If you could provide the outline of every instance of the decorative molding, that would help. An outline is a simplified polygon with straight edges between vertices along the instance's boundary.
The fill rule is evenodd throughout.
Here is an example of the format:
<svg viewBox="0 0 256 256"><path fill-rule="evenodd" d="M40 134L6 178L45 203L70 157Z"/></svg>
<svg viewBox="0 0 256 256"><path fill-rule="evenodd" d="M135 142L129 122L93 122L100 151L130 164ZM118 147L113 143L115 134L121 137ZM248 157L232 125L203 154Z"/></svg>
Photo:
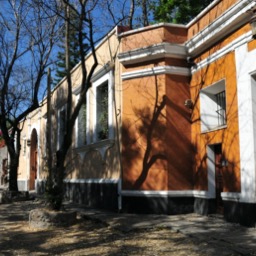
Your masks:
<svg viewBox="0 0 256 256"><path fill-rule="evenodd" d="M168 58L186 59L187 57L187 49L185 46L177 44L167 43L160 43L162 44L158 44L147 47L137 49L121 53L118 56L119 61L124 65L127 65L149 61L161 58L165 58L170 57Z"/></svg>
<svg viewBox="0 0 256 256"><path fill-rule="evenodd" d="M248 12L251 8L255 6L255 2L251 0L240 0L232 7L225 12L204 29L198 33L192 38L185 43L188 50L189 55L192 57L198 54L199 52L204 50L212 45L219 40L249 21L251 16L249 12Z"/></svg>
<svg viewBox="0 0 256 256"><path fill-rule="evenodd" d="M125 37L125 36L139 33L154 29L165 26L167 26L171 28L187 28L186 25L179 24L167 23L161 22L163 23L160 23L144 27L136 29L130 30L127 31L119 34L118 36L121 37Z"/></svg>
<svg viewBox="0 0 256 256"><path fill-rule="evenodd" d="M239 37L221 49L212 54L208 58L204 59L200 62L195 65L191 68L191 72L192 74L198 71L209 64L214 62L224 56L230 52L234 51L236 48L242 45L251 41L251 32L249 32Z"/></svg>
<svg viewBox="0 0 256 256"><path fill-rule="evenodd" d="M72 89L72 94L77 95L81 92L81 85L80 85L76 86L76 87Z"/></svg>
<svg viewBox="0 0 256 256"><path fill-rule="evenodd" d="M81 146L83 147L76 148L74 149L76 153L78 153L82 159L83 159L86 154L90 151L95 151L95 150L99 152L103 160L105 161L105 159L106 151L110 148L114 146L115 142L115 140L111 139L107 139L105 140L104 140L87 145Z"/></svg>
<svg viewBox="0 0 256 256"><path fill-rule="evenodd" d="M158 66L160 67L156 67L138 70L130 72L123 73L122 76L122 80L126 80L136 78L148 76L159 75L164 74L177 75L186 76L190 76L190 69L188 68L172 66Z"/></svg>
<svg viewBox="0 0 256 256"><path fill-rule="evenodd" d="M102 77L107 73L114 68L114 63L110 61L106 64L92 76L91 81L91 82L95 82L96 81Z"/></svg>

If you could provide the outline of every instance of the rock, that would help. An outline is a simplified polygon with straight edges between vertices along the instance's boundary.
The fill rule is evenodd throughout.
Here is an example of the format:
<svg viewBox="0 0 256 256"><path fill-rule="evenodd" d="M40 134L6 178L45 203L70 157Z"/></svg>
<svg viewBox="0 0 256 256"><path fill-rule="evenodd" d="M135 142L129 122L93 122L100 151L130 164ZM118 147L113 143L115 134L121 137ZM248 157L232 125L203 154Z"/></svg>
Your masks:
<svg viewBox="0 0 256 256"><path fill-rule="evenodd" d="M72 225L76 222L77 218L76 217L76 212L60 211L55 211L44 208L36 208L38 209L31 210L29 216L29 226L32 228L46 229L50 227L64 227Z"/></svg>

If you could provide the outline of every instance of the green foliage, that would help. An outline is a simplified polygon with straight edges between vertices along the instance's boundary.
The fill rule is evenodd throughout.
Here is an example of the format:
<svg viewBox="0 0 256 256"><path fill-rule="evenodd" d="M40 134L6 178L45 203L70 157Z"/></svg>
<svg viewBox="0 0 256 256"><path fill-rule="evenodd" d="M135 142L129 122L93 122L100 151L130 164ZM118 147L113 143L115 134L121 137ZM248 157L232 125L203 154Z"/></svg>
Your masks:
<svg viewBox="0 0 256 256"><path fill-rule="evenodd" d="M69 41L70 49L69 47L70 61L70 70L76 65L80 62L81 58L79 41L78 37L79 31L77 25L79 21L78 17L73 13L71 13L71 23L69 27L70 28L69 33ZM56 64L57 69L55 74L54 85L57 85L66 75L65 53L65 28L64 25L61 31L61 37L62 39L59 44L60 50L57 55L58 60ZM83 54L85 57L86 51L88 51L88 46L85 42L83 45L84 46L84 50ZM86 33L83 33L84 38L86 37Z"/></svg>
<svg viewBox="0 0 256 256"><path fill-rule="evenodd" d="M174 23L185 24L192 20L197 15L214 0L158 0L158 2L154 4L152 8L154 13L154 18L156 22L169 22Z"/></svg>

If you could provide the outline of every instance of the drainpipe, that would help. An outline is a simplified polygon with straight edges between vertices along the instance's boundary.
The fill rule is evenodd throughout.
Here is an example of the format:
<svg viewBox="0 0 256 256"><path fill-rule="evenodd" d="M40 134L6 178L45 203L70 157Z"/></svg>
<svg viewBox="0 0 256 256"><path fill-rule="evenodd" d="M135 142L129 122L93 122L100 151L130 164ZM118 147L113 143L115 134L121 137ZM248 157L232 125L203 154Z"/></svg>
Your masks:
<svg viewBox="0 0 256 256"><path fill-rule="evenodd" d="M123 172L121 156L121 151L120 138L118 117L121 113L120 112L120 108L118 112L116 98L115 92L114 83L113 81L112 86L113 97L114 109L115 119L116 127L116 131L117 147L119 160L120 168L120 174L118 182L118 211L121 212L122 210L122 176ZM115 73L115 70L114 68L112 73L113 79L114 82Z"/></svg>

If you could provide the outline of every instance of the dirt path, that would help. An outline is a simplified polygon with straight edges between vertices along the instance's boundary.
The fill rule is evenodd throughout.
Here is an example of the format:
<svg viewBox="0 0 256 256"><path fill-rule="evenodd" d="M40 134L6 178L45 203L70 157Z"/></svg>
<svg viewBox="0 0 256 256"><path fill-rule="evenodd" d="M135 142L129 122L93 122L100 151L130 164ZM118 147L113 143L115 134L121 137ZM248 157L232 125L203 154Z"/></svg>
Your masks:
<svg viewBox="0 0 256 256"><path fill-rule="evenodd" d="M190 238L166 228L153 228L145 230L134 230L126 232L115 229L101 222L89 219L78 219L76 224L67 228L52 228L45 230L33 230L28 225L28 216L30 210L38 207L39 202L29 201L24 202L18 202L11 204L4 204L0 205L0 255L88 255L92 256L105 255L111 256L136 255L176 256L217 255L215 250L211 252L212 248L207 247L207 243ZM220 255L232 255L230 254L217 254Z"/></svg>

